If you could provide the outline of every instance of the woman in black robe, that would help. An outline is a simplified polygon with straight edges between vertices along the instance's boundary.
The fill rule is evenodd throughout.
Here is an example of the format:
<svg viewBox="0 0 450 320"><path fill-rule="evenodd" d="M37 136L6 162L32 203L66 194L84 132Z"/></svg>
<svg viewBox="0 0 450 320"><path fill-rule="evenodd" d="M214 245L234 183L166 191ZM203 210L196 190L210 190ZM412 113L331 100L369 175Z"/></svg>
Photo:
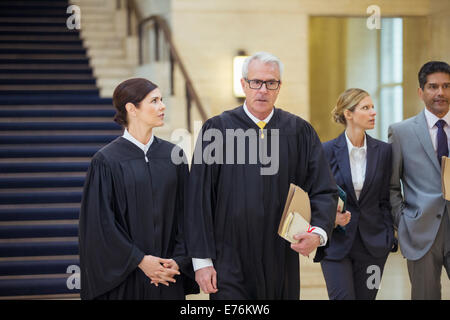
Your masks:
<svg viewBox="0 0 450 320"><path fill-rule="evenodd" d="M175 164L170 158L175 145L153 136L152 129L163 125L165 107L158 86L145 79L137 78L122 82L114 91L113 102L117 112L114 120L125 128L124 134L97 152L92 159L86 179L80 213L79 238L81 277L81 299L184 299L186 294L199 292L193 279L191 260L186 255L183 232L184 196L188 174L188 167L185 163ZM177 153L183 153L181 149Z"/></svg>

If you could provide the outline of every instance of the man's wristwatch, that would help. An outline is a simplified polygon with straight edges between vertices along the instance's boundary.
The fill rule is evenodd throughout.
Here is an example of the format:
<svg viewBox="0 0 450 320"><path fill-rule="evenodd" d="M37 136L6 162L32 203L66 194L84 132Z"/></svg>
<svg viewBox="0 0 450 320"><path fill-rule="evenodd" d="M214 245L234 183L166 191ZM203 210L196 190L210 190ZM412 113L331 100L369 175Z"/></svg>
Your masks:
<svg viewBox="0 0 450 320"><path fill-rule="evenodd" d="M320 239L320 243L319 246L324 246L325 245L325 241L324 237L320 234L318 234Z"/></svg>

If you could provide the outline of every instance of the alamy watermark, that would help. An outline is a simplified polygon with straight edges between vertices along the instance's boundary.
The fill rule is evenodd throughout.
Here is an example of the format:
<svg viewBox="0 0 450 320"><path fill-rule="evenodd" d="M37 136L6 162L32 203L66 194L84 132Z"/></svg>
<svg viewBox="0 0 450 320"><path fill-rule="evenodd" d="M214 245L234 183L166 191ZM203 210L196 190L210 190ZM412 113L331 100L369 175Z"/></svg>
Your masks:
<svg viewBox="0 0 450 320"><path fill-rule="evenodd" d="M379 6L375 5L371 5L367 8L366 13L371 15L367 18L366 25L369 30L380 29L381 29L381 10Z"/></svg>
<svg viewBox="0 0 450 320"><path fill-rule="evenodd" d="M74 30L72 29L80 30L81 28L81 10L79 6L75 5L69 5L66 11L67 14L72 14L67 18L66 23L66 25L69 30Z"/></svg>
<svg viewBox="0 0 450 320"><path fill-rule="evenodd" d="M73 290L77 289L77 290L81 289L80 276L80 267L77 265L71 265L67 267L66 273L71 274L67 279L66 282L67 287L69 290Z"/></svg>
<svg viewBox="0 0 450 320"><path fill-rule="evenodd" d="M251 128L244 131L243 129L225 129L225 132L214 128L210 128L205 130L198 135L198 140L193 153L192 164L205 164L209 165L216 164L258 164L258 160L261 165L260 172L261 175L274 175L278 173L279 167L279 129L265 129L261 130ZM187 154L191 154L192 138L186 134L186 130L182 129L175 129L171 136L171 140L179 145ZM187 159L182 156L179 149L174 148L171 155L171 160L175 164L187 163ZM194 126L197 128L201 122L197 121Z"/></svg>
<svg viewBox="0 0 450 320"><path fill-rule="evenodd" d="M377 265L371 265L367 267L367 271L365 272L370 275L367 280L366 283L368 289L371 290L376 289L380 289L381 285L381 270L379 266Z"/></svg>

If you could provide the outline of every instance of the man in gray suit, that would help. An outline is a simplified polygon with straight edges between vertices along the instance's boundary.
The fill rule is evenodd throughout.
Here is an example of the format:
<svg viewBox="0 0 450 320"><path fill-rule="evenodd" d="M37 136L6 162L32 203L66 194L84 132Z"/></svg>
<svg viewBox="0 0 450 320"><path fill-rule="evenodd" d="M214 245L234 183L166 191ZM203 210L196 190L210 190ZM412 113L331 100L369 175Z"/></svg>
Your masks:
<svg viewBox="0 0 450 320"><path fill-rule="evenodd" d="M440 171L441 156L448 156L450 133L450 114L449 110L450 92L450 67L446 62L432 61L425 64L419 72L419 84L418 93L425 105L425 109L417 115L389 127L389 141L392 145L393 168L390 189L390 198L394 220L394 225L398 231L399 244L403 255L407 260L407 264L411 286L411 299L441 299L441 281L442 265L446 268L447 274L450 279L450 227L449 216L450 202L445 200L442 195Z"/></svg>

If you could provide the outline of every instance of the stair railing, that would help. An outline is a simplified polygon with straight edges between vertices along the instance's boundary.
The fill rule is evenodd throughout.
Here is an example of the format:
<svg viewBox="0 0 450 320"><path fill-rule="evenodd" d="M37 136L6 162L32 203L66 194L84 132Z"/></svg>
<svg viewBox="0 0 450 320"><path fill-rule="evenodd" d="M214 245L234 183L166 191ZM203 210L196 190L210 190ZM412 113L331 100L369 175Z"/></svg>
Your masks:
<svg viewBox="0 0 450 320"><path fill-rule="evenodd" d="M203 122L207 120L208 116L198 95L195 89L191 78L174 43L169 25L163 17L158 15L153 15L143 18L134 0L127 0L125 4L127 12L127 19L128 33L130 36L135 34L132 26L137 23L137 29L139 57L139 65L149 63L151 59L156 62L163 60L162 47L168 48L168 59L170 71L170 94L175 95L175 67L178 67L185 84L185 89L187 116L186 122L188 131L192 133L191 112L194 104ZM153 45L146 46L146 39L151 39ZM151 50L147 56L143 55L146 48ZM117 0L117 5L119 9L121 5L121 1ZM137 21L133 21L133 14Z"/></svg>

